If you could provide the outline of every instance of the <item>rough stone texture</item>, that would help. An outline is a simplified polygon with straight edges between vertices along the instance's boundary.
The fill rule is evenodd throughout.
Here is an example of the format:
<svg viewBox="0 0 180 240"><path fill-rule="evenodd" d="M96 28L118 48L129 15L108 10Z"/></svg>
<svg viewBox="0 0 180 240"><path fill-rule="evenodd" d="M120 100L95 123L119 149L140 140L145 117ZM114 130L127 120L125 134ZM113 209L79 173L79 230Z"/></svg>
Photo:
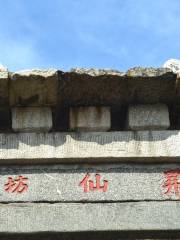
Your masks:
<svg viewBox="0 0 180 240"><path fill-rule="evenodd" d="M128 118L127 122L128 126L128 129L133 130L165 130L169 128L170 126L169 113L167 105L163 104L155 104L151 105L147 104L149 105L135 105L129 106L128 111Z"/></svg>
<svg viewBox="0 0 180 240"><path fill-rule="evenodd" d="M48 132L52 127L52 112L50 108L48 107L15 107L17 108L12 108L12 129L17 132L40 132L40 131L44 132Z"/></svg>
<svg viewBox="0 0 180 240"><path fill-rule="evenodd" d="M0 204L0 233L24 233L63 232L104 231L126 231L130 230L147 231L155 231L159 230L163 231L174 230L180 231L180 202L166 201L162 202L143 202L109 203L63 203L49 204L45 203L33 204L29 203L19 204Z"/></svg>
<svg viewBox="0 0 180 240"><path fill-rule="evenodd" d="M109 106L116 105L121 106L121 105L135 102L138 103L156 103L160 102L167 103L172 103L176 97L175 84L176 86L176 74L169 69L161 68L138 68L129 69L126 73L119 72L114 70L88 69L72 69L72 71L59 74L61 84L60 85L60 102L70 106L99 105L105 105Z"/></svg>
<svg viewBox="0 0 180 240"><path fill-rule="evenodd" d="M13 106L31 106L52 105L56 105L58 101L58 70L49 69L47 70L29 70L18 72L12 73L11 75L10 86L10 105Z"/></svg>
<svg viewBox="0 0 180 240"><path fill-rule="evenodd" d="M66 165L36 166L21 166L21 168L14 166L1 167L0 172L0 202L59 202L106 202L139 201L152 201L175 200L179 201L180 197L177 197L172 187L171 192L169 195L165 194L167 188L163 186L167 180L164 172L171 170L180 170L180 164L153 164L155 165L150 164L138 165L131 164L91 165L80 165ZM7 192L4 190L4 186L7 182L9 177L13 177L13 179L17 179L19 175L21 175L27 178L28 190L22 194ZM84 187L78 184L83 180L87 173L89 173L91 177L87 180L93 180L96 187L95 174L100 174L101 178L100 181L100 185L103 186L104 180L108 180L108 187L106 192L99 190L84 192ZM178 181L180 180L179 176Z"/></svg>
<svg viewBox="0 0 180 240"><path fill-rule="evenodd" d="M147 103L156 103L161 102L171 104L176 100L180 102L180 94L176 92L176 75L172 70L165 68L143 68L138 67L127 70L127 72L120 72L115 70L93 69L73 69L69 72L65 72L54 70L30 70L12 73L10 75L10 106L43 106L49 105L54 106L59 105L68 107L75 106L90 106L94 105L105 106L120 106L133 103L134 102L142 104Z"/></svg>
<svg viewBox="0 0 180 240"><path fill-rule="evenodd" d="M140 131L134 132L130 131L126 132L89 133L30 133L8 134L0 134L0 163L44 163L67 162L65 163L74 162L120 162L124 161L145 162L180 162L180 131Z"/></svg>
<svg viewBox="0 0 180 240"><path fill-rule="evenodd" d="M8 84L9 80L8 71L4 71L4 69L0 69L0 103L1 107L3 105L8 105L9 100L8 97Z"/></svg>
<svg viewBox="0 0 180 240"><path fill-rule="evenodd" d="M111 126L111 122L110 109L109 107L77 107L75 108L70 108L70 128L71 130L84 131L106 131L110 130Z"/></svg>
<svg viewBox="0 0 180 240"><path fill-rule="evenodd" d="M112 75L121 76L125 76L125 74L126 73L115 70L111 69L103 69L87 68L72 68L71 71L72 72L80 74L86 74L92 76L97 76L110 75L114 76Z"/></svg>
<svg viewBox="0 0 180 240"><path fill-rule="evenodd" d="M174 59L169 59L169 60L165 62L163 66L164 68L168 68L172 70L172 71L176 73L180 73L180 60Z"/></svg>

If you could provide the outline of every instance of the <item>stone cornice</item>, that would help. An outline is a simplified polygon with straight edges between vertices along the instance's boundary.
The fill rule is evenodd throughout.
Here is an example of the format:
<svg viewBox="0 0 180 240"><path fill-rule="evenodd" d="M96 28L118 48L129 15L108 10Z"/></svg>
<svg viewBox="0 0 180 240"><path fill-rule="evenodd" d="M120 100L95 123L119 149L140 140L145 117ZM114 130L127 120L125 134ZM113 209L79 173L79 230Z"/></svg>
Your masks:
<svg viewBox="0 0 180 240"><path fill-rule="evenodd" d="M141 68L140 67L130 69L126 72L121 72L113 70L89 69L73 69L69 72L65 72L58 70L51 69L45 70L30 70L18 72L12 72L0 71L0 105L19 106L50 106L63 105L67 106L98 105L118 106L131 103L158 103L158 102L171 104L180 100L179 81L176 74L169 69L165 68Z"/></svg>

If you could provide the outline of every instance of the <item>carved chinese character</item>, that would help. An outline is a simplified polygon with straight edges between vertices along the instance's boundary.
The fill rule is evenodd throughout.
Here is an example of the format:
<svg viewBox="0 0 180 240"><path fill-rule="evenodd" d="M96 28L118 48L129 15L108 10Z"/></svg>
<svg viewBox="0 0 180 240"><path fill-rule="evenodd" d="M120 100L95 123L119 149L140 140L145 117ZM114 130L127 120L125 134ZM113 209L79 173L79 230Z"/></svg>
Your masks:
<svg viewBox="0 0 180 240"><path fill-rule="evenodd" d="M22 176L18 176L18 178L14 179L12 177L8 177L8 181L7 182L4 186L4 190L7 192L12 193L19 193L19 194L24 192L27 191L28 187L27 183L25 182L29 179L27 178Z"/></svg>
<svg viewBox="0 0 180 240"><path fill-rule="evenodd" d="M83 179L79 184L79 186L83 186L84 190L84 192L88 192L98 190L103 190L101 191L106 192L108 187L108 181L106 180L103 181L103 185L101 185L101 178L100 174L95 174L95 180L96 178L95 182L89 179L91 175L92 174L87 173L85 177Z"/></svg>
<svg viewBox="0 0 180 240"><path fill-rule="evenodd" d="M176 197L179 197L180 193L179 191L180 183L178 180L178 177L180 177L180 170L172 170L164 172L164 174L166 178L166 180L163 186L165 188L167 188L167 191L164 193L170 195L171 193L171 195L175 193Z"/></svg>

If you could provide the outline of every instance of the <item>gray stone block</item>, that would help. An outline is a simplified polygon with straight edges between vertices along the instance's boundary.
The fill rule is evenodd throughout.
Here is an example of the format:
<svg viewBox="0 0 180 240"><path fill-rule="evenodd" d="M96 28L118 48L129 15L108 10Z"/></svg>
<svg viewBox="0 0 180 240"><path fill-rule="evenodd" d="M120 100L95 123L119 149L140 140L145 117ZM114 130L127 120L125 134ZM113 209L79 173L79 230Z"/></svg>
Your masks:
<svg viewBox="0 0 180 240"><path fill-rule="evenodd" d="M138 130L165 130L169 128L170 126L169 113L167 105L163 104L155 104L153 105L135 105L129 106L128 113L128 120L127 124L129 129L137 131Z"/></svg>
<svg viewBox="0 0 180 240"><path fill-rule="evenodd" d="M110 109L109 107L76 107L74 108L70 108L70 128L71 130L84 131L106 131L110 130L111 126L111 122Z"/></svg>
<svg viewBox="0 0 180 240"><path fill-rule="evenodd" d="M57 203L53 204L43 203L34 204L30 203L14 204L0 204L0 232L8 234L17 233L32 233L55 232L63 232L108 231L169 231L167 230L176 231L180 231L180 202L176 201L166 201L158 202L137 202L115 203Z"/></svg>
<svg viewBox="0 0 180 240"><path fill-rule="evenodd" d="M139 165L129 164L130 165L123 164L81 165L66 165L36 166L18 166L0 167L0 202L8 203L13 202L95 202L119 202L142 201L155 201L180 200L180 186L178 189L179 196L175 193L176 188L173 184L174 179L172 179L172 186L169 194L166 193L169 188L164 186L167 181L167 176L166 172L174 170L179 174L180 164L168 164L164 165L154 164ZM7 189L8 178L12 177L13 181L18 179L20 175L27 179L22 181L29 186L24 192L20 193L17 191L23 189L23 186L13 192L16 187L18 182L13 186L9 185ZM85 184L80 184L87 175L90 175ZM98 188L98 179L96 174L100 175L100 188ZM95 189L90 188L90 181L93 181ZM177 181L180 181L180 177L177 175ZM105 180L107 183L107 189L105 189Z"/></svg>
<svg viewBox="0 0 180 240"><path fill-rule="evenodd" d="M12 108L12 129L16 132L41 132L39 131L48 132L52 127L52 112L50 107L15 107L17 108Z"/></svg>
<svg viewBox="0 0 180 240"><path fill-rule="evenodd" d="M18 72L13 73L11 74L10 85L10 105L13 106L48 106L56 105L58 100L58 89L59 85L58 76L58 71L53 69L43 70L33 69L35 70L29 70Z"/></svg>
<svg viewBox="0 0 180 240"><path fill-rule="evenodd" d="M132 132L133 131L124 132L85 133L34 133L0 134L0 164L13 163L20 164L35 163L59 163L82 162L86 163L99 162L137 162L180 162L180 130L175 131L142 131Z"/></svg>

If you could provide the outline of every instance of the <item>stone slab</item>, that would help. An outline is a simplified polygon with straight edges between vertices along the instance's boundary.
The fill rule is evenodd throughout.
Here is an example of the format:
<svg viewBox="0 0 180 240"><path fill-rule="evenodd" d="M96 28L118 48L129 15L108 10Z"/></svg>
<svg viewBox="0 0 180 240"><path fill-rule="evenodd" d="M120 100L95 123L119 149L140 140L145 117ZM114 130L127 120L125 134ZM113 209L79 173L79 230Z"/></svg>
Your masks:
<svg viewBox="0 0 180 240"><path fill-rule="evenodd" d="M70 108L70 125L69 123L70 127L71 130L82 131L97 131L101 132L102 131L106 131L110 130L111 126L111 119L110 108L108 107L76 107L74 108Z"/></svg>
<svg viewBox="0 0 180 240"><path fill-rule="evenodd" d="M180 202L166 201L162 202L137 202L115 203L57 203L53 204L43 203L34 204L30 203L14 204L0 204L0 233L27 233L60 232L78 232L93 231L91 232L100 231L145 231L159 231L157 230L166 231L170 230L179 231L180 229Z"/></svg>
<svg viewBox="0 0 180 240"><path fill-rule="evenodd" d="M87 162L107 162L105 163L114 162L171 162L180 162L180 131L176 130L170 131L140 131L134 132L130 131L116 132L92 133L28 133L0 134L0 164L14 163L18 164L39 163L59 163L66 162L64 163Z"/></svg>
<svg viewBox="0 0 180 240"><path fill-rule="evenodd" d="M146 105L133 105L129 106L128 111L128 117L127 121L128 129L137 131L138 130L165 130L169 128L170 127L169 112L167 105L163 104L148 104Z"/></svg>
<svg viewBox="0 0 180 240"><path fill-rule="evenodd" d="M52 127L52 112L50 107L15 107L17 108L12 108L12 129L16 132L49 132Z"/></svg>
<svg viewBox="0 0 180 240"><path fill-rule="evenodd" d="M172 70L165 68L144 68L137 67L130 69L126 72L120 72L115 70L93 69L73 69L67 72L63 72L59 70L55 70L51 69L43 70L36 69L23 71L19 72L9 73L10 77L9 92L9 101L11 106L55 106L60 104L63 106L88 106L92 105L105 106L103 105L112 106L120 106L130 104L134 102L139 103L157 103L161 102L170 104L177 100L179 101L179 92L176 91L176 75Z"/></svg>
<svg viewBox="0 0 180 240"><path fill-rule="evenodd" d="M166 165L162 164L160 165L156 164L138 165L131 164L127 165L126 164L98 165L89 165L66 165L36 166L18 166L0 167L0 202L10 203L11 202L108 202L143 201L152 201L175 200L180 201L180 186L178 190L179 195L176 195L174 186L170 189L170 193L166 194L168 187L164 187L167 182L167 177L164 172L175 170L179 174L180 164L170 164ZM6 189L8 181L8 177L10 177L14 180L20 176L27 178L24 183L28 185L28 189L20 194L16 191L12 192L16 186ZM89 180L94 181L94 187L97 187L96 174L100 175L100 184L101 188L92 190L89 184ZM81 185L80 183L89 173L89 177L87 180L87 184ZM104 181L108 181L107 190L103 189L104 185ZM176 181L180 181L180 177L178 176Z"/></svg>
<svg viewBox="0 0 180 240"><path fill-rule="evenodd" d="M63 73L59 73L60 84L59 93L61 103L70 106L90 106L94 105L103 106L120 106L130 104L134 102L144 104L148 103L150 104L162 102L163 103L174 103L176 96L176 74L172 72L172 70L164 68L144 68L136 67L129 70L125 73L113 70L93 69L72 69L72 71Z"/></svg>
<svg viewBox="0 0 180 240"><path fill-rule="evenodd" d="M56 105L58 101L58 89L59 85L58 76L58 71L53 69L42 70L36 69L32 69L34 70L28 70L12 73L11 74L9 90L10 94L9 97L9 101L11 106L49 106Z"/></svg>

